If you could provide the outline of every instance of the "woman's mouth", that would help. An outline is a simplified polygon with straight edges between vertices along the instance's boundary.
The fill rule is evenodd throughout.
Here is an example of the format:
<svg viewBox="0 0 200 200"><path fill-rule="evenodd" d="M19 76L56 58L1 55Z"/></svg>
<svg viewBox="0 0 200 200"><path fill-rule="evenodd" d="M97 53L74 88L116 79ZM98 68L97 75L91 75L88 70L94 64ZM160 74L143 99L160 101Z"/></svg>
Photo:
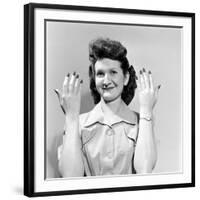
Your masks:
<svg viewBox="0 0 200 200"><path fill-rule="evenodd" d="M103 87L102 89L106 91L108 91L114 88L115 87Z"/></svg>

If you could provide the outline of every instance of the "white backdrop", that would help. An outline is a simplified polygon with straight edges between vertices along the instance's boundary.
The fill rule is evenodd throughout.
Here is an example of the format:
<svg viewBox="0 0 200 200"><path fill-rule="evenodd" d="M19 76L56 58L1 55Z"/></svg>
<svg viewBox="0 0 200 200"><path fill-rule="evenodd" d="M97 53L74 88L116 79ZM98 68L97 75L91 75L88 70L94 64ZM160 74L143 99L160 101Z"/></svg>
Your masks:
<svg viewBox="0 0 200 200"><path fill-rule="evenodd" d="M1 99L0 108L1 112L0 117L1 123L1 134L2 136L0 141L1 155L0 175L1 179L1 199L28 199L22 196L23 186L23 4L30 2L23 0L22 1L10 0L1 2L1 35L0 39L1 57L0 61L1 63L1 85L0 83ZM198 0L182 0L184 1L174 0L163 1L155 0L142 0L135 2L131 0L129 1L113 0L102 2L101 0L97 1L85 1L87 0L77 1L62 0L44 1L35 1L35 2L68 4L97 6L120 7L137 9L160 10L172 11L199 12L200 7L198 4ZM130 192L99 194L80 195L56 197L48 197L45 199L98 199L120 199L124 198L129 199L145 199L149 198L160 199L173 199L177 198L186 199L198 199L200 182L200 178L198 170L200 166L200 160L197 156L196 165L196 175L197 179L196 188L172 189ZM196 14L197 25L196 40L196 66L200 66L200 61L198 54L200 51L200 44L198 36L200 33L200 14ZM200 140L198 133L200 130L199 124L197 124L196 135L196 153L200 151L198 144ZM198 67L196 67L196 85L200 85L200 72ZM196 102L200 102L200 95L199 91L196 91ZM199 118L199 111L196 114L197 123ZM200 110L199 107L199 103L196 106L196 111Z"/></svg>

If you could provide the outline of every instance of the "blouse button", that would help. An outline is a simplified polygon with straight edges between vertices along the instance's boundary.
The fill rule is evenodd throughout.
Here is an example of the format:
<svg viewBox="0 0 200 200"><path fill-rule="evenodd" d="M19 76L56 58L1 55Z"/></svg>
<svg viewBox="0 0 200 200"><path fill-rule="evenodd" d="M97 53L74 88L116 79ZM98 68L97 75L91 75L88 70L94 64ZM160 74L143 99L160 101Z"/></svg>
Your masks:
<svg viewBox="0 0 200 200"><path fill-rule="evenodd" d="M112 136L114 133L114 131L110 129L110 130L107 131L107 135L110 136Z"/></svg>

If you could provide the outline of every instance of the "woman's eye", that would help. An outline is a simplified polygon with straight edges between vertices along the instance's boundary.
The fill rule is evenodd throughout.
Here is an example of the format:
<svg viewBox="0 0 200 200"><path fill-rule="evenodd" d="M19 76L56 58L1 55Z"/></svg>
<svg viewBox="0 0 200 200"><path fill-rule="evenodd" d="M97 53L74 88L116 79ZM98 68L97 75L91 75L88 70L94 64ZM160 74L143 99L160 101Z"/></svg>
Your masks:
<svg viewBox="0 0 200 200"><path fill-rule="evenodd" d="M117 71L111 71L112 76L113 75L117 74Z"/></svg>
<svg viewBox="0 0 200 200"><path fill-rule="evenodd" d="M96 76L97 75L99 77L105 76L104 75L104 73L102 72L97 72Z"/></svg>

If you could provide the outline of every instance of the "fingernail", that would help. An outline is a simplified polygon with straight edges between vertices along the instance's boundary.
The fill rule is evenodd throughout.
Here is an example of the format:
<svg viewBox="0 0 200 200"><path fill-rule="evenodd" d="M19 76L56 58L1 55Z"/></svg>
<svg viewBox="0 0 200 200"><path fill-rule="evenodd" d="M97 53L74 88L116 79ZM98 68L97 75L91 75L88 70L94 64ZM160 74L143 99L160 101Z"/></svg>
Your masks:
<svg viewBox="0 0 200 200"><path fill-rule="evenodd" d="M79 74L78 75L77 73L76 78L79 78Z"/></svg>
<svg viewBox="0 0 200 200"><path fill-rule="evenodd" d="M145 68L143 68L143 72L146 72Z"/></svg>
<svg viewBox="0 0 200 200"><path fill-rule="evenodd" d="M80 83L83 83L83 80L81 80Z"/></svg>
<svg viewBox="0 0 200 200"><path fill-rule="evenodd" d="M70 75L70 73L68 73L67 76L68 78Z"/></svg>
<svg viewBox="0 0 200 200"><path fill-rule="evenodd" d="M73 75L77 74L75 73L77 72L73 72Z"/></svg>
<svg viewBox="0 0 200 200"><path fill-rule="evenodd" d="M135 76L135 79L138 80L138 78L139 77Z"/></svg>
<svg viewBox="0 0 200 200"><path fill-rule="evenodd" d="M148 73L151 74L152 74L150 70Z"/></svg>
<svg viewBox="0 0 200 200"><path fill-rule="evenodd" d="M158 89L162 88L161 87L161 85L158 85Z"/></svg>
<svg viewBox="0 0 200 200"><path fill-rule="evenodd" d="M139 72L141 75L143 73L141 69Z"/></svg>

